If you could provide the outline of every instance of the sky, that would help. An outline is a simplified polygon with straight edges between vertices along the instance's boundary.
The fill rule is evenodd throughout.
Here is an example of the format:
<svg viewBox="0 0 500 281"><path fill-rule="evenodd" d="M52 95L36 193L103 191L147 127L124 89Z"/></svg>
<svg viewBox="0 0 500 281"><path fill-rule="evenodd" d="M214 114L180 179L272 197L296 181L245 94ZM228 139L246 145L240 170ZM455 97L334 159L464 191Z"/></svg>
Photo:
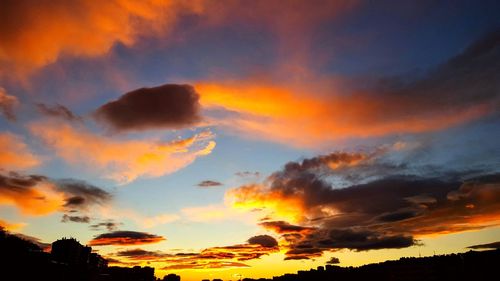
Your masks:
<svg viewBox="0 0 500 281"><path fill-rule="evenodd" d="M330 263L348 267L408 256L428 256L485 248L500 237L500 9L499 1L172 1L86 0L64 1L4 1L0 2L0 227L44 245L66 236L76 238L118 266L153 266L158 277L174 272L187 281L211 278L270 277Z"/></svg>

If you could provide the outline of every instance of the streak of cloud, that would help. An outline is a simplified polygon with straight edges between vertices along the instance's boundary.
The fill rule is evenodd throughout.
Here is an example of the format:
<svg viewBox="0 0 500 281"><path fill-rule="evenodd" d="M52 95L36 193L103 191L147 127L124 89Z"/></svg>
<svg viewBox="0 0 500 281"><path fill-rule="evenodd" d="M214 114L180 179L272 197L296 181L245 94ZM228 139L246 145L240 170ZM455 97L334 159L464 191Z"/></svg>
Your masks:
<svg viewBox="0 0 500 281"><path fill-rule="evenodd" d="M89 245L94 246L120 245L126 246L131 245L136 245L157 243L166 240L164 237L156 235L143 232L129 231L112 231L114 232L105 233L98 235L89 241Z"/></svg>
<svg viewBox="0 0 500 281"><path fill-rule="evenodd" d="M174 172L192 163L197 157L210 154L215 146L214 136L210 131L205 131L188 138L167 142L156 140L119 140L95 134L82 127L73 127L66 123L44 122L30 124L31 132L55 150L56 154L68 162L74 164L82 164L93 169L98 168L104 176L122 184L128 183L139 177L157 177Z"/></svg>

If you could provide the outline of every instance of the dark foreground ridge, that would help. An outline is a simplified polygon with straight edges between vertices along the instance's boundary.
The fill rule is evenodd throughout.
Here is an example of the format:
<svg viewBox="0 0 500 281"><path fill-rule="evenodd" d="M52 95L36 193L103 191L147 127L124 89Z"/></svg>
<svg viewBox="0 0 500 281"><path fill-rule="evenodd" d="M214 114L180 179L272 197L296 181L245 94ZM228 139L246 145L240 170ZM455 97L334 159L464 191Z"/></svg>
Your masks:
<svg viewBox="0 0 500 281"><path fill-rule="evenodd" d="M262 278L258 279L245 278L243 281L266 281L270 280L277 281L324 281L328 280L335 281L380 280L403 281L432 280L440 281L445 280L496 280L500 272L500 249L495 250L479 251L471 251L464 253L415 258L402 258L397 260L365 265L360 267L343 267L331 265L320 266L316 269L312 269L308 271L298 271L297 274L287 274L269 279Z"/></svg>
<svg viewBox="0 0 500 281"><path fill-rule="evenodd" d="M154 268L150 267L108 267L106 260L96 253L92 253L91 247L81 245L77 240L63 238L52 243L50 252L33 242L6 232L0 228L0 280L39 280L62 281L155 281ZM464 253L415 258L402 258L398 260L366 265L359 267L343 267L331 265L322 266L308 271L299 271L295 274L287 274L269 279L256 279L246 278L242 281L327 281L387 280L400 281L433 280L496 280L500 271L500 249L481 251L471 251ZM164 281L180 281L180 275L170 274L163 278Z"/></svg>
<svg viewBox="0 0 500 281"><path fill-rule="evenodd" d="M50 245L39 245L29 240L9 233L0 228L0 280L53 281L153 281L157 280L154 275L154 268L137 266L133 267L119 267L115 266L109 267L107 261L97 253L93 253L91 247L81 245L76 239L70 238L68 239L64 238L56 241ZM167 281L176 281L181 279L178 275L171 274L163 279Z"/></svg>

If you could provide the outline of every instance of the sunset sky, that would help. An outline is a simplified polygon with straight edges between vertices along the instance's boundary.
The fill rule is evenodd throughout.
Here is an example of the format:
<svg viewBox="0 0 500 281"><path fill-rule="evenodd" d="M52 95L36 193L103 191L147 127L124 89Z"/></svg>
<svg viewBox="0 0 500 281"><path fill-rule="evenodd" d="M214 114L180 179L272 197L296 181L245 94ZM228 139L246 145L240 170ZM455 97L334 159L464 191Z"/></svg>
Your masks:
<svg viewBox="0 0 500 281"><path fill-rule="evenodd" d="M500 1L227 1L95 0L53 1L0 0L0 226L43 245L63 237L74 237L119 266L147 265L155 267L157 277L174 272L187 281L208 278L270 277L330 263L348 267L403 257L468 251L467 247L497 242L500 236Z"/></svg>

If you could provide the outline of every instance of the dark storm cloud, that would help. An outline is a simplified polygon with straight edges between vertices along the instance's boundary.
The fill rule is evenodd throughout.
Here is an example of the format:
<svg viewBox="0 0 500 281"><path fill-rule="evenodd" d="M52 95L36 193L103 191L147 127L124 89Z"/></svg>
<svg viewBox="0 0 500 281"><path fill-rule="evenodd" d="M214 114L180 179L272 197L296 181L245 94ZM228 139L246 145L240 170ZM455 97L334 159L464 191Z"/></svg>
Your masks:
<svg viewBox="0 0 500 281"><path fill-rule="evenodd" d="M174 129L189 127L195 124L201 120L199 113L199 95L192 86L188 85L166 84L161 86L150 88L141 88L125 94L118 99L103 105L96 112L97 119L117 131L128 131L163 128Z"/></svg>
<svg viewBox="0 0 500 281"><path fill-rule="evenodd" d="M36 105L39 112L46 116L51 117L60 118L64 120L71 121L81 121L82 119L81 117L76 115L70 110L66 107L62 105L58 104L51 106L47 105L43 103L37 103Z"/></svg>
<svg viewBox="0 0 500 281"><path fill-rule="evenodd" d="M71 196L66 199L65 207L72 208L78 208L83 209L95 204L103 205L110 201L112 197L112 195L106 191L100 188L90 184L84 181L71 179L66 179L62 180L58 180L57 182L59 189Z"/></svg>
<svg viewBox="0 0 500 281"><path fill-rule="evenodd" d="M286 260L308 259L318 257L322 255L324 251L338 250L343 249L349 249L357 251L365 251L369 250L403 248L415 245L417 242L411 236L397 235L387 235L383 233L367 230L355 230L348 228L339 228L329 229L327 227L316 230L317 231L305 236L301 236L296 239L290 248L286 253Z"/></svg>
<svg viewBox="0 0 500 281"><path fill-rule="evenodd" d="M224 185L221 182L209 180L205 180L197 184L197 186L206 188L211 187L215 187Z"/></svg>
<svg viewBox="0 0 500 281"><path fill-rule="evenodd" d="M90 223L90 217L86 216L72 216L65 214L64 214L61 220L61 222L65 222L64 223L68 222L85 223Z"/></svg>
<svg viewBox="0 0 500 281"><path fill-rule="evenodd" d="M21 192L27 189L31 188L35 186L39 183L48 180L48 178L44 176L38 175L22 175L11 171L8 175L0 174L0 189L16 191Z"/></svg>
<svg viewBox="0 0 500 281"><path fill-rule="evenodd" d="M340 214L322 219L316 231L298 239L302 243L310 244L319 249L341 249L345 248L360 251L390 248L402 248L411 246L417 243L413 236L428 235L476 229L490 226L489 219L500 216L498 209L500 205L500 182L492 182L484 183L482 179L477 182L449 182L436 179L426 179L406 177L395 177L341 189L320 190L316 189L309 190L304 185L306 202L309 208L313 209L317 206L331 206ZM313 188L323 188L325 185L313 184ZM317 191L321 198L309 199L314 196Z"/></svg>
<svg viewBox="0 0 500 281"><path fill-rule="evenodd" d="M401 210L397 211L383 214L376 218L379 220L383 222L390 222L403 220L414 217L418 214L415 210Z"/></svg>
<svg viewBox="0 0 500 281"><path fill-rule="evenodd" d="M408 247L414 245L415 241L412 237L400 235L382 235L379 233L368 231L356 231L348 228L346 229L331 229L326 240L320 240L319 243L322 247L332 249L342 249L346 248L361 251L379 249L402 248Z"/></svg>
<svg viewBox="0 0 500 281"><path fill-rule="evenodd" d="M315 228L313 227L309 227L297 225L293 225L287 222L283 221L267 221L259 224L259 225L264 227L265 228L273 231L280 234L289 233L299 233L303 232L306 233L315 230Z"/></svg>
<svg viewBox="0 0 500 281"><path fill-rule="evenodd" d="M248 239L248 243L251 244L256 244L260 245L264 247L277 247L278 245L278 241L277 243L276 239L271 236L267 235L257 235L259 236L254 236Z"/></svg>
<svg viewBox="0 0 500 281"><path fill-rule="evenodd" d="M288 244L287 259L305 259L317 257L326 251L345 249L360 251L408 247L418 244L417 237L478 229L493 226L500 216L500 174L482 174L478 170L471 171L433 172L431 177L425 176L423 172L418 172L419 167L404 163L400 164L387 162L383 153L374 154L356 154L339 157L330 157L334 155L343 155L338 153L287 163L282 170L271 174L262 185L247 185L228 191L236 203L244 204L247 199L252 203L253 209L260 201L264 210L269 206L280 206L294 204L291 210L295 209L300 219L295 225L281 220L272 221L272 215L259 225L280 235ZM365 178L361 178L361 183L346 182L351 184L338 187L338 179L359 171ZM380 171L380 166L393 166L389 173L373 178L371 168L375 171ZM373 155L368 157L362 157L357 155Z"/></svg>
<svg viewBox="0 0 500 281"><path fill-rule="evenodd" d="M495 242L484 244L475 245L467 247L467 248L474 249L500 249L500 241L496 241L498 242Z"/></svg>
<svg viewBox="0 0 500 281"><path fill-rule="evenodd" d="M106 233L98 235L96 237L89 241L89 245L93 246L116 245L136 245L156 243L166 240L161 236L156 235L143 232L129 231L114 231L112 232Z"/></svg>

